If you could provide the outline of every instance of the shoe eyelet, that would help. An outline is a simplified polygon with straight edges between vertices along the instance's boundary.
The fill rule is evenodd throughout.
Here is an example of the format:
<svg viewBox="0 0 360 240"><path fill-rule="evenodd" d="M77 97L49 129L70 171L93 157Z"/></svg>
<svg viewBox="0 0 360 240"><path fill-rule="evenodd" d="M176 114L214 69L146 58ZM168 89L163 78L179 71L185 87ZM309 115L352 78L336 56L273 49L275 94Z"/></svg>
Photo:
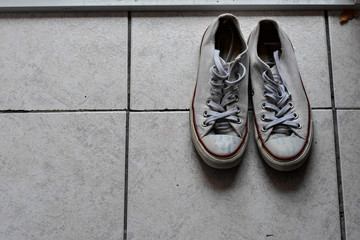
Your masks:
<svg viewBox="0 0 360 240"><path fill-rule="evenodd" d="M209 126L209 124L207 123L204 122L206 121L202 122L202 126L205 127Z"/></svg>
<svg viewBox="0 0 360 240"><path fill-rule="evenodd" d="M264 121L265 121L265 114L262 114L261 116L261 120Z"/></svg>
<svg viewBox="0 0 360 240"><path fill-rule="evenodd" d="M203 115L206 119L208 117L207 112L208 111L204 111L203 114Z"/></svg>
<svg viewBox="0 0 360 240"><path fill-rule="evenodd" d="M302 125L300 123L297 128L300 129L302 128Z"/></svg>
<svg viewBox="0 0 360 240"><path fill-rule="evenodd" d="M266 91L264 91L263 94L264 97L266 97Z"/></svg>
<svg viewBox="0 0 360 240"><path fill-rule="evenodd" d="M265 107L266 103L262 103L261 107L263 108L261 109L265 109Z"/></svg>
<svg viewBox="0 0 360 240"><path fill-rule="evenodd" d="M238 124L242 124L240 123L242 122L240 118L237 118L237 119L236 123Z"/></svg>
<svg viewBox="0 0 360 240"><path fill-rule="evenodd" d="M293 115L294 113L294 119L298 119L299 115L298 114L294 112Z"/></svg>
<svg viewBox="0 0 360 240"><path fill-rule="evenodd" d="M261 129L262 132L267 132L267 128L266 130L264 125Z"/></svg>
<svg viewBox="0 0 360 240"><path fill-rule="evenodd" d="M237 99L234 101L238 102L239 101L239 97L236 95L233 96Z"/></svg>
<svg viewBox="0 0 360 240"><path fill-rule="evenodd" d="M254 95L254 91L252 89L251 94L253 97Z"/></svg>
<svg viewBox="0 0 360 240"><path fill-rule="evenodd" d="M206 105L209 106L210 102L209 98L206 102Z"/></svg>
<svg viewBox="0 0 360 240"><path fill-rule="evenodd" d="M238 106L233 107L236 109L237 109L237 113L238 115L241 111L240 107Z"/></svg>
<svg viewBox="0 0 360 240"><path fill-rule="evenodd" d="M293 103L291 102L289 102L289 105L291 109L294 107Z"/></svg>

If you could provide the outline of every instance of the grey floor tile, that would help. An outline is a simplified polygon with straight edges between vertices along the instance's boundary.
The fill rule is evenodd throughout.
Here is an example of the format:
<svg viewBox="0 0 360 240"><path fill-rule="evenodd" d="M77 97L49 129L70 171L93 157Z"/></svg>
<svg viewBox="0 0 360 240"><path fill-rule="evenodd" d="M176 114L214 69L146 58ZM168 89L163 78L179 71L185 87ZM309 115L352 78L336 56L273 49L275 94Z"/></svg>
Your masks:
<svg viewBox="0 0 360 240"><path fill-rule="evenodd" d="M198 53L201 39L204 32L209 24L219 13L175 13L136 13L132 14L131 70L131 99L130 101L132 109L185 109L189 108L191 95L194 87L197 70Z"/></svg>
<svg viewBox="0 0 360 240"><path fill-rule="evenodd" d="M27 114L0 114L0 121L0 232L0 239L75 239L121 239L123 232L124 167L125 113L88 113L34 114Z"/></svg>
<svg viewBox="0 0 360 240"><path fill-rule="evenodd" d="M198 55L201 38L206 28L219 13L214 12L202 13L196 12L192 13L132 13L131 76L131 108L136 109L187 109L193 92L198 64ZM252 12L234 12L238 17L246 39L259 20L268 17L278 20L281 25L288 34L293 43L302 77L311 102L312 107L330 107L331 103L326 41L325 20L322 12Z"/></svg>
<svg viewBox="0 0 360 240"><path fill-rule="evenodd" d="M336 107L351 108L360 107L359 88L360 90L360 73L359 69L360 61L360 18L354 19L344 24L340 24L339 21L340 12L329 12L329 20L330 36L334 85L335 103Z"/></svg>
<svg viewBox="0 0 360 240"><path fill-rule="evenodd" d="M313 148L309 161L297 171L287 173L277 172L266 165L261 159L255 147L252 126L249 144L245 156L239 167L228 170L216 170L209 167L200 160L190 140L188 113L179 112L165 113L135 113L130 115L128 232L128 239L296 239L340 239L336 169L332 122L332 112L325 111L314 111L315 135Z"/></svg>
<svg viewBox="0 0 360 240"><path fill-rule="evenodd" d="M360 137L360 127L358 121L360 117L360 110L349 111L347 110L339 110L338 115L339 141L340 147L340 155L342 179L342 183L344 202L345 218L345 222L347 239L359 239L360 235L360 178L359 174L360 170L359 160L360 152L359 148L360 144L359 135Z"/></svg>
<svg viewBox="0 0 360 240"><path fill-rule="evenodd" d="M0 31L4 33L0 35L0 74L1 78L0 99L0 109L33 110L72 109L105 109L126 108L127 104L127 35L128 31L127 14L121 13L44 13L39 14L0 14Z"/></svg>

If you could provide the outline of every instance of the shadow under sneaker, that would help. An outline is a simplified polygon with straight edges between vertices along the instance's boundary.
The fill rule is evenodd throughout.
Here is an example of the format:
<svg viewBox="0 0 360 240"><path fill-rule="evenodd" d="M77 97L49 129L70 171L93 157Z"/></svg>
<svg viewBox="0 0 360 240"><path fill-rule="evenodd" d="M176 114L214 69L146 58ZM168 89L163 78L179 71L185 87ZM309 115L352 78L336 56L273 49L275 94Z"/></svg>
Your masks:
<svg viewBox="0 0 360 240"><path fill-rule="evenodd" d="M248 72L249 58L246 43L240 31L239 23L235 16L228 14L222 14L208 27L203 37L200 48L200 54L198 71L195 89L190 109L190 128L192 140L197 151L203 160L212 167L217 168L229 168L236 165L240 162L246 146L248 137Z"/></svg>
<svg viewBox="0 0 360 240"><path fill-rule="evenodd" d="M288 171L293 170L301 166L307 160L310 150L313 137L313 126L311 118L311 110L309 101L304 88L295 57L295 54L291 43L288 37L275 21L271 20L261 20L249 38L249 46L251 75L250 75L253 99L254 111L254 124L255 136L259 151L266 162L275 169L283 171Z"/></svg>

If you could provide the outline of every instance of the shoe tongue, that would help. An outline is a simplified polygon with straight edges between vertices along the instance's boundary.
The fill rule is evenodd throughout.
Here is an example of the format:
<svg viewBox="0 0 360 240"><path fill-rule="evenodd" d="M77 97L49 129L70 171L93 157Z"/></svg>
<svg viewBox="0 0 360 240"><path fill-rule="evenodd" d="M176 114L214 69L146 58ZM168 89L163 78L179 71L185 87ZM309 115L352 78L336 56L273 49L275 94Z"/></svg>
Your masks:
<svg viewBox="0 0 360 240"><path fill-rule="evenodd" d="M278 70L276 65L274 64L270 69L271 73L274 75L279 75Z"/></svg>
<svg viewBox="0 0 360 240"><path fill-rule="evenodd" d="M216 63L217 70L220 75L227 75L230 70L232 63L233 62L227 62L222 58L219 55L218 60L219 58L219 63ZM213 96L212 99L215 102L219 104L221 103L222 98L217 96ZM220 63L221 65L218 64Z"/></svg>
<svg viewBox="0 0 360 240"><path fill-rule="evenodd" d="M218 68L219 73L223 75L227 74L230 70L230 68L233 62L226 62L223 58L219 57L220 61L222 67L225 72L221 71L223 70ZM218 67L220 67L219 65Z"/></svg>
<svg viewBox="0 0 360 240"><path fill-rule="evenodd" d="M216 103L220 105L221 101L221 97L216 96L212 96L211 100Z"/></svg>
<svg viewBox="0 0 360 240"><path fill-rule="evenodd" d="M213 135L219 134L223 134L235 136L239 136L230 126L229 128L225 130L217 131L213 128L214 129L210 130L209 134L215 134Z"/></svg>
<svg viewBox="0 0 360 240"><path fill-rule="evenodd" d="M218 119L215 124L213 129L210 132L210 134L222 134L238 136L237 134L232 128L228 120L222 120L218 121ZM226 62L223 58L218 55L218 60L219 60L216 64L215 62L219 74L224 76L228 75L228 76L227 80L230 81L230 78L231 70L236 60L235 60L231 62ZM217 103L220 104L222 100L222 97L214 96L213 96L212 100ZM216 125L217 126L222 125L224 124L228 124L229 126L228 128L224 129L217 129ZM225 80L224 83L225 85Z"/></svg>
<svg viewBox="0 0 360 240"><path fill-rule="evenodd" d="M290 127L279 125L274 127L273 132L269 137L269 139L281 137L288 136L292 134L293 133ZM272 75L276 75L279 76L279 73L276 64L274 64L270 69ZM282 133L279 133L280 132Z"/></svg>

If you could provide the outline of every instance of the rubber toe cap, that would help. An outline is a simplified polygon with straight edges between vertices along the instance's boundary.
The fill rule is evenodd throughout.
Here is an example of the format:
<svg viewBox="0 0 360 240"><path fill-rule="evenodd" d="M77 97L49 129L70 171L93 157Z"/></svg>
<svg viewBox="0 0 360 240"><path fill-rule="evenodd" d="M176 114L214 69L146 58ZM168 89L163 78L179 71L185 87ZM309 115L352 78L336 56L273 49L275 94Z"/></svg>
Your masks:
<svg viewBox="0 0 360 240"><path fill-rule="evenodd" d="M274 156L278 158L282 158L286 159L295 157L302 149L304 145L305 140L295 135L290 135L292 136L278 137L272 138L268 140L265 144L265 146Z"/></svg>
<svg viewBox="0 0 360 240"><path fill-rule="evenodd" d="M235 152L238 148L241 143L241 138L237 137L238 136L226 135L208 135L204 137L203 137L202 141L206 147L210 152L210 153L218 155L229 155Z"/></svg>

